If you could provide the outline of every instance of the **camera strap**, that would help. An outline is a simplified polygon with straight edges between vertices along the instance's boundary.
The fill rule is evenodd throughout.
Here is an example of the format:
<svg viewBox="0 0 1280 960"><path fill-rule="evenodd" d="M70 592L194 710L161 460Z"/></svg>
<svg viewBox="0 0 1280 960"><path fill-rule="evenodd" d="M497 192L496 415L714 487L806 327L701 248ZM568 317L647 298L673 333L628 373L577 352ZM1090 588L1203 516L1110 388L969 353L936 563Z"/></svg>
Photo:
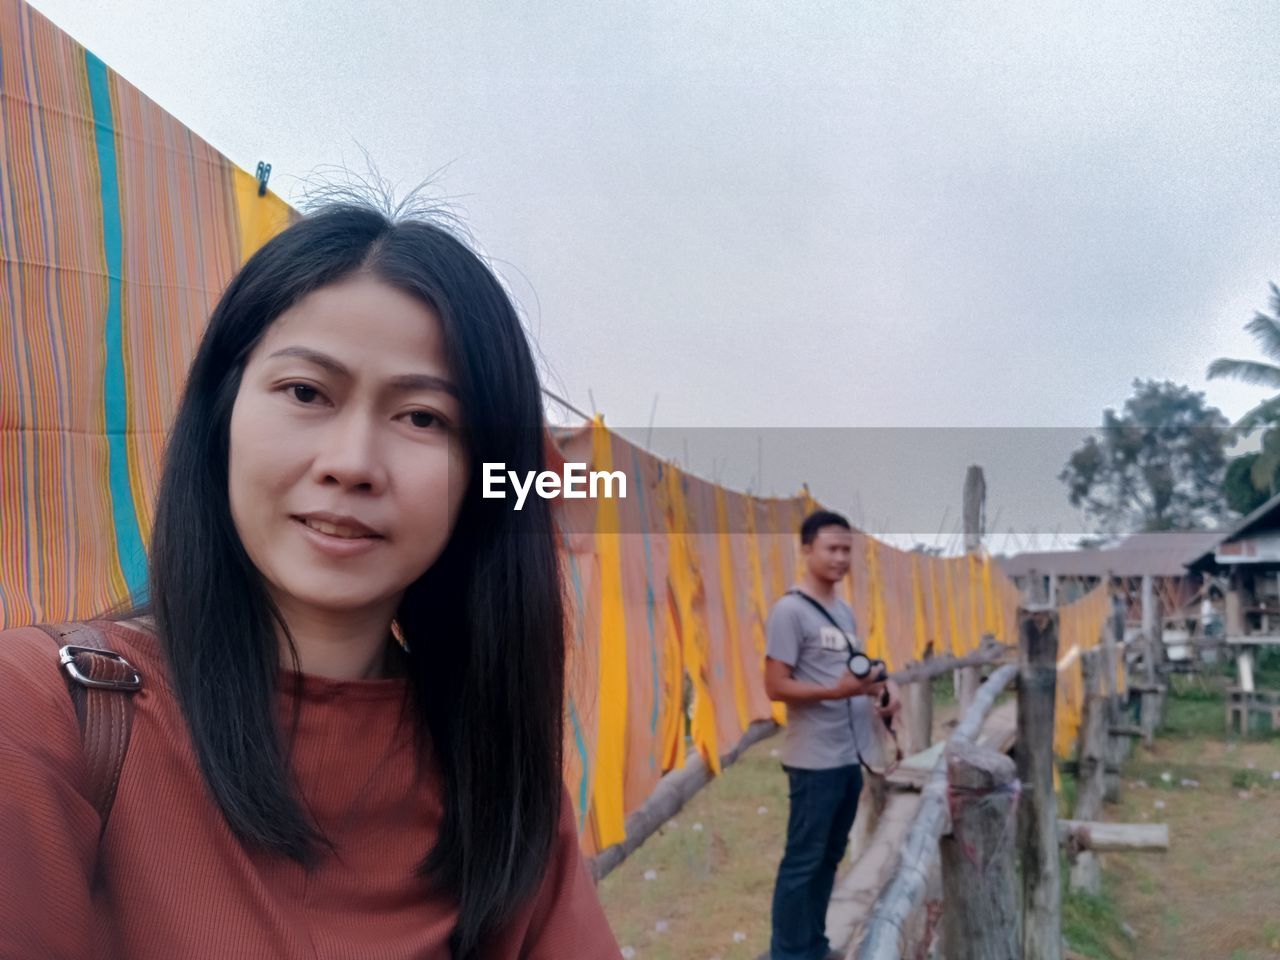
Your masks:
<svg viewBox="0 0 1280 960"><path fill-rule="evenodd" d="M815 598L797 588L787 592L802 599L811 605L844 636L850 652L850 656L861 652L854 645L848 633L836 620L829 610ZM877 771L862 757L860 749L858 753L860 763L875 775L884 776L896 769L902 757L902 752L898 739L897 733L892 724L891 718L885 717L883 721L885 728L892 738L894 757L884 771ZM887 703L887 690L884 696ZM856 749L856 733L854 736Z"/></svg>
<svg viewBox="0 0 1280 960"><path fill-rule="evenodd" d="M840 625L828 609L814 597L798 589L793 589L787 592L806 601L837 629L845 640L851 656L861 652L854 645L847 630Z"/></svg>

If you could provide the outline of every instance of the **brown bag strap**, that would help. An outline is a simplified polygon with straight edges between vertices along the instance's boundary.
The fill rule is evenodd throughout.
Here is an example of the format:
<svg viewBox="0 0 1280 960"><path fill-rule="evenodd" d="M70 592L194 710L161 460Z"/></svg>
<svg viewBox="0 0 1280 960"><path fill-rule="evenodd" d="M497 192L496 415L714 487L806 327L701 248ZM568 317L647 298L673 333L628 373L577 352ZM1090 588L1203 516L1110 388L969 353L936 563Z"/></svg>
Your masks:
<svg viewBox="0 0 1280 960"><path fill-rule="evenodd" d="M60 662L74 707L87 762L90 794L104 830L114 801L130 737L134 707L131 694L142 687L141 675L125 658L110 650L101 630L84 622L39 626L58 644Z"/></svg>

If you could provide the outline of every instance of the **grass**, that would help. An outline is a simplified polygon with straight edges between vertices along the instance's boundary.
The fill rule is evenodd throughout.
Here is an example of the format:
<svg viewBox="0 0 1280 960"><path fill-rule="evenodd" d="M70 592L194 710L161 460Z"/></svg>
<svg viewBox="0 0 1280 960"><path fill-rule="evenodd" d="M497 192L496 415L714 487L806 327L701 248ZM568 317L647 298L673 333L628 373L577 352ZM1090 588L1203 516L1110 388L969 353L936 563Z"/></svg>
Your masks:
<svg viewBox="0 0 1280 960"><path fill-rule="evenodd" d="M1077 953L1095 960L1127 960L1134 956L1133 943L1125 931L1123 921L1110 883L1105 883L1102 892L1097 895L1068 891L1063 897L1062 920L1063 936L1068 946ZM1069 866L1063 865L1063 877L1069 876Z"/></svg>
<svg viewBox="0 0 1280 960"><path fill-rule="evenodd" d="M1280 955L1280 898L1272 878L1280 876L1280 849L1273 824L1280 823L1280 782L1270 776L1280 768L1280 735L1226 739L1222 697L1231 677L1225 673L1204 678L1172 676L1164 727L1151 750L1140 746L1123 773L1123 803L1108 808L1103 818L1118 822L1164 822L1170 825L1171 851L1164 855L1105 855L1103 889L1099 897L1066 892L1063 903L1063 935L1075 953L1098 960L1180 960L1235 957L1241 960L1276 960ZM618 940L638 960L752 960L767 948L773 880L785 836L786 779L773 752L781 746L779 737L757 744L601 884L601 896ZM946 720L956 712L949 674L935 681L935 737L947 736ZM1061 810L1073 809L1076 785L1073 776L1062 776ZM1136 941L1125 932L1126 921L1137 933Z"/></svg>
<svg viewBox="0 0 1280 960"><path fill-rule="evenodd" d="M1166 711L1160 735L1169 739L1191 739L1200 737L1223 738L1225 730L1225 706L1226 688L1236 682L1229 668L1224 668L1218 672L1201 674L1197 676L1177 675L1170 678L1170 694L1166 702ZM1280 667L1268 665L1266 675L1259 671L1255 678L1257 687L1265 689L1280 689ZM1272 730L1258 729L1256 719L1248 737L1266 739L1280 735L1280 730Z"/></svg>
<svg viewBox="0 0 1280 960"><path fill-rule="evenodd" d="M1186 739L1208 736L1222 736L1225 729L1224 710L1226 678L1220 675L1176 676L1170 677L1170 685L1160 736L1169 739Z"/></svg>
<svg viewBox="0 0 1280 960"><path fill-rule="evenodd" d="M1151 749L1140 746L1124 769L1122 803L1107 811L1106 819L1121 822L1164 822L1170 827L1170 851L1162 855L1111 855L1104 858L1104 879L1118 917L1124 917L1137 931L1136 955L1147 960L1185 960L1192 957L1229 957L1244 960L1273 960L1280 955L1280 897L1272 878L1280 875L1280 849L1273 824L1280 821L1280 781L1272 777L1280 768L1280 734L1226 737L1223 700L1232 676L1224 669L1220 674L1172 677L1162 729ZM1280 687L1280 674L1259 682L1259 686ZM1080 949L1086 956L1106 956Z"/></svg>
<svg viewBox="0 0 1280 960"><path fill-rule="evenodd" d="M933 702L935 710L940 707L953 706L956 702L953 673L946 673L934 677L931 682Z"/></svg>
<svg viewBox="0 0 1280 960"><path fill-rule="evenodd" d="M1058 808L1061 816L1065 816L1066 812L1075 811L1078 786L1078 780L1075 774L1062 771L1059 775Z"/></svg>
<svg viewBox="0 0 1280 960"><path fill-rule="evenodd" d="M723 960L752 960L768 947L772 885L785 838L787 807L787 780L774 753L782 744L777 736L754 746L717 781L695 795L683 810L601 883L600 896L620 946L630 947L637 960L680 960L719 957Z"/></svg>
<svg viewBox="0 0 1280 960"><path fill-rule="evenodd" d="M1280 897L1270 878L1280 875L1280 852L1272 824L1280 818L1280 782L1271 775L1280 768L1280 734L1226 738L1224 710L1225 689L1234 681L1227 666L1217 673L1172 677L1161 732L1152 748L1139 747L1123 773L1123 798L1118 807L1108 808L1105 819L1122 822L1164 822L1170 826L1171 848L1167 855L1105 855L1103 892L1099 897L1067 893L1063 909L1064 938L1075 952L1099 960L1184 960L1191 957L1228 957L1251 960L1280 957ZM1280 658L1271 658L1259 672L1259 686L1280 686ZM1064 808L1070 809L1075 783L1071 776L1062 777ZM1126 920L1136 932L1136 942L1125 933Z"/></svg>

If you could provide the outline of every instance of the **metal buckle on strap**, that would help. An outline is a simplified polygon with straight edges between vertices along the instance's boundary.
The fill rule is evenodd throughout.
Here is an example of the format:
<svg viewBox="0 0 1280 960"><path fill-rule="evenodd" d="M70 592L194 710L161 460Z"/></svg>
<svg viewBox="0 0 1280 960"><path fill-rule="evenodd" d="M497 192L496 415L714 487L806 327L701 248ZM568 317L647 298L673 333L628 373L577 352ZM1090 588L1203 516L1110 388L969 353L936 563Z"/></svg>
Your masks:
<svg viewBox="0 0 1280 960"><path fill-rule="evenodd" d="M87 647L72 645L67 645L60 648L59 655L60 664L70 677L80 684L87 687L126 691L136 691L142 687L142 678L134 666L122 656L114 652ZM75 658L81 654L88 654L106 658L121 664L129 670L130 676L118 678L97 678L86 675L80 669Z"/></svg>

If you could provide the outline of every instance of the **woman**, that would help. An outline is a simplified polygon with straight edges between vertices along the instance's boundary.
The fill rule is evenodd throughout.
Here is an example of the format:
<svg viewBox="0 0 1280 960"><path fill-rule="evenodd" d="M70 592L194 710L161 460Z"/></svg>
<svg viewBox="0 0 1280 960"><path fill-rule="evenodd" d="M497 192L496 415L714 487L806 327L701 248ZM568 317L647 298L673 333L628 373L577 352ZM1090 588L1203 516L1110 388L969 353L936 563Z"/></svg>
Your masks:
<svg viewBox="0 0 1280 960"><path fill-rule="evenodd" d="M0 958L365 958L595 960L619 955L577 848L573 814L561 784L564 613L550 504L532 499L521 512L479 494L480 464L498 460L519 471L544 469L541 395L530 351L508 296L479 259L451 234L427 222L393 221L371 209L338 204L304 218L265 245L233 279L209 321L176 417L160 484L150 557L150 604L121 622L99 623L108 647L128 660L143 677L113 804L104 822L90 794L88 764L54 641L34 627L0 634Z"/></svg>

